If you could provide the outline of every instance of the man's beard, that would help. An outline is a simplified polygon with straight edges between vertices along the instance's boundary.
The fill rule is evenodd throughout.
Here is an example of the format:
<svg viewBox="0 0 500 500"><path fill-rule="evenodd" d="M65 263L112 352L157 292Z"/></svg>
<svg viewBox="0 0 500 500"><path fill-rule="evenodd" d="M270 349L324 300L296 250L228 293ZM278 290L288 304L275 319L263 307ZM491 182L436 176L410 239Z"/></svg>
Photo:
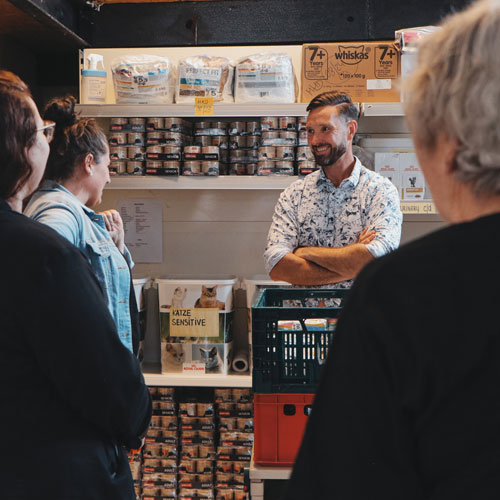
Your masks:
<svg viewBox="0 0 500 500"><path fill-rule="evenodd" d="M347 143L343 143L333 147L329 144L322 144L317 147L330 146L330 154L324 155L326 154L320 155L316 153L315 148L311 148L313 154L316 162L318 166L325 167L329 166L335 163L346 153L347 149Z"/></svg>

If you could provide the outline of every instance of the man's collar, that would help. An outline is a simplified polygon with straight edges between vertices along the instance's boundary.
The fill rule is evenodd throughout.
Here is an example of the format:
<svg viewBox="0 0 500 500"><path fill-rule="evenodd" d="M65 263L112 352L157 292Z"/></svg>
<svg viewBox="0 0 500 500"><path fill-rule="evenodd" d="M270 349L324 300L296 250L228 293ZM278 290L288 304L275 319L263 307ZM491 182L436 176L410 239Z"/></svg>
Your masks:
<svg viewBox="0 0 500 500"><path fill-rule="evenodd" d="M349 185L355 188L358 184L360 176L361 170L361 164L360 160L355 156L355 164L351 173L349 177L343 180L338 188L336 188L330 180L326 176L323 168L320 168L318 179L318 183L326 184L330 184L334 189L337 189Z"/></svg>

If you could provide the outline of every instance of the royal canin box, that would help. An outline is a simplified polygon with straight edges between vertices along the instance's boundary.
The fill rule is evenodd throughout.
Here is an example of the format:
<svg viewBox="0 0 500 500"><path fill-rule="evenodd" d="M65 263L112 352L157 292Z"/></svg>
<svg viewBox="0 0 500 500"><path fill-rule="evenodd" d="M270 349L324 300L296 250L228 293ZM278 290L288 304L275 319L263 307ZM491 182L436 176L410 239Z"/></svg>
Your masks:
<svg viewBox="0 0 500 500"><path fill-rule="evenodd" d="M394 42L381 42L358 42L307 44L303 45L302 70L301 76L302 102L308 102L322 92L334 90L348 92L353 102L400 102L400 91L396 86L396 82L400 74L400 54Z"/></svg>

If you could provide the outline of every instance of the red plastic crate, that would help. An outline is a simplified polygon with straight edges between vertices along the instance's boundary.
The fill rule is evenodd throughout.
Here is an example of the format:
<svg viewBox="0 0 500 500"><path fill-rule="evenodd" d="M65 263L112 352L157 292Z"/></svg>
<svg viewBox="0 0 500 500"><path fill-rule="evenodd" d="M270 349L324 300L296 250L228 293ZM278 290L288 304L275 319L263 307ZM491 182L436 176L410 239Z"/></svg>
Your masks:
<svg viewBox="0 0 500 500"><path fill-rule="evenodd" d="M292 466L300 446L308 416L313 402L314 394L254 394L254 463L265 466Z"/></svg>

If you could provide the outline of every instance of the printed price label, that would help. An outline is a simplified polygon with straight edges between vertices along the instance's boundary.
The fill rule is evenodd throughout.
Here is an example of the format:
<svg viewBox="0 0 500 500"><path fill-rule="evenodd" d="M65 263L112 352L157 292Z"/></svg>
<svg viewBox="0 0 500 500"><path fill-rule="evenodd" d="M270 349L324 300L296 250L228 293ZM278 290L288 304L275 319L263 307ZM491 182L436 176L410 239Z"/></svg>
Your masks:
<svg viewBox="0 0 500 500"><path fill-rule="evenodd" d="M195 97L195 115L200 116L214 115L214 101L213 97Z"/></svg>
<svg viewBox="0 0 500 500"><path fill-rule="evenodd" d="M401 201L401 212L404 214L436 214L436 208L434 202L409 202Z"/></svg>

